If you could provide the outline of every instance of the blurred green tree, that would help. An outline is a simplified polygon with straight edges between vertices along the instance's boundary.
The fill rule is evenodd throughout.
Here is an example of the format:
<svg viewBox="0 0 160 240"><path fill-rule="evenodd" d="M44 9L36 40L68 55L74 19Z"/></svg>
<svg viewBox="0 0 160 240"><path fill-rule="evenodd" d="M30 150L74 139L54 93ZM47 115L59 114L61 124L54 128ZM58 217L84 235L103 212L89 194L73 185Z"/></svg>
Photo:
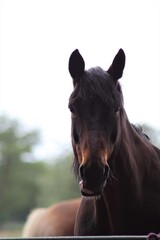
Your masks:
<svg viewBox="0 0 160 240"><path fill-rule="evenodd" d="M46 173L42 175L40 180L41 182L41 193L39 196L38 201L38 205L40 206L44 206L46 207L56 202L58 202L62 200L67 199L75 198L80 196L79 186L72 171L72 155L70 154L66 154L68 155L63 154L62 156L58 158L53 160L53 164L49 164Z"/></svg>
<svg viewBox="0 0 160 240"><path fill-rule="evenodd" d="M40 134L38 130L30 131L24 131L24 127L17 121L5 116L1 116L0 119L0 222L13 221L20 221L26 218L26 216L33 208L41 206L41 207L48 206L54 203L62 200L79 196L79 192L78 185L75 181L74 176L71 170L71 154L63 155L57 159L53 159L51 164L46 161L34 160L33 154L33 150L40 140Z"/></svg>
<svg viewBox="0 0 160 240"><path fill-rule="evenodd" d="M28 159L30 156L30 161L33 160L33 156L31 154L33 148L39 141L39 131L24 132L21 126L18 121L12 120L5 116L1 116L0 119L0 214L0 221L4 221L8 219L22 218L24 213L36 205L36 192L38 195L39 187L36 182L36 176L39 172L43 170L42 164L37 163L25 162L26 154L29 154ZM29 176L34 171L31 177Z"/></svg>

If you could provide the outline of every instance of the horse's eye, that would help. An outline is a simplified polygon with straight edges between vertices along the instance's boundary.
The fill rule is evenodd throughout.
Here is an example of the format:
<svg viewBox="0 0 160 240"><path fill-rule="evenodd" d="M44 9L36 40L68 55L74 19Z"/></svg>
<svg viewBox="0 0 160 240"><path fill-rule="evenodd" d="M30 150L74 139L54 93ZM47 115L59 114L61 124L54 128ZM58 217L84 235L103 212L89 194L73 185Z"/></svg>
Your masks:
<svg viewBox="0 0 160 240"><path fill-rule="evenodd" d="M70 111L70 112L74 114L75 112L75 111L72 105L70 103L68 107Z"/></svg>

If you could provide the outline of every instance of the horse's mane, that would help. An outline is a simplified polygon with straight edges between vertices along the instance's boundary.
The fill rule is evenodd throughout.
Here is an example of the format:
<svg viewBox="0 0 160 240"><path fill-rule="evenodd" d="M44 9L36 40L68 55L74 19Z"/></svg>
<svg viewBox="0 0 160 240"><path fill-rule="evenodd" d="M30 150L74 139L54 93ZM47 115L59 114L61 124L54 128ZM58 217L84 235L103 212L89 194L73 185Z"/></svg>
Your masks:
<svg viewBox="0 0 160 240"><path fill-rule="evenodd" d="M119 112L120 121L119 130L117 134L117 139L115 145L117 155L119 150L125 170L128 174L133 176L133 183L136 187L136 192L140 193L142 189L142 184L144 180L145 182L145 177L151 174L151 165L154 172L159 172L153 177L160 178L160 164L158 160L158 156L154 146L152 144L147 136L143 133L142 129L137 126L130 123L128 119L127 115L123 106L123 96L121 88L119 82L115 83L110 75L99 67L96 67L84 72L84 73L75 86L74 90L71 95L69 101L71 104L79 100L84 101L89 100L89 98L96 97L100 98L106 105L109 109L110 105L116 109L120 109ZM79 165L78 160L76 155L75 144L72 136L72 142L74 154L74 161L73 165L76 176L79 177ZM116 154L113 155L116 157Z"/></svg>
<svg viewBox="0 0 160 240"><path fill-rule="evenodd" d="M160 163L158 153L156 150L157 149L151 142L149 138L146 134L143 133L143 129L140 127L136 125L130 123L127 116L125 111L123 107L121 110L121 131L122 131L120 143L121 147L120 150L120 154L122 157L123 165L125 169L125 172L128 173L128 176L133 176L129 178L132 179L132 183L135 187L135 191L140 198L142 193L144 189L142 189L144 185L145 179L152 178L152 180L156 182L155 183L160 181Z"/></svg>

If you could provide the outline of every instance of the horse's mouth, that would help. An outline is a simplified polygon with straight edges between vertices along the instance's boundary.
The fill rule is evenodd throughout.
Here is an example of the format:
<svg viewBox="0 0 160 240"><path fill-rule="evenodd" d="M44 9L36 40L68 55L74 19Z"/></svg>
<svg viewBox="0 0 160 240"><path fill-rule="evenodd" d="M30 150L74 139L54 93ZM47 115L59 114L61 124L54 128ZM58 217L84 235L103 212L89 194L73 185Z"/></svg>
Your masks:
<svg viewBox="0 0 160 240"><path fill-rule="evenodd" d="M100 190L98 191L93 191L85 187L82 180L79 182L79 184L81 192L82 195L86 197L100 196L102 193L103 188L100 192Z"/></svg>

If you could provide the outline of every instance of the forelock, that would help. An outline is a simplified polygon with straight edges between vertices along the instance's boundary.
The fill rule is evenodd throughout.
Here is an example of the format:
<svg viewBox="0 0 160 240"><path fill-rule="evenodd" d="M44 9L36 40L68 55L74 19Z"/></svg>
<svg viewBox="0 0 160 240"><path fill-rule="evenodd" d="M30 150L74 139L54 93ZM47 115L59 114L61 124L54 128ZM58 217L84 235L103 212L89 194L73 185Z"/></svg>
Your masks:
<svg viewBox="0 0 160 240"><path fill-rule="evenodd" d="M123 100L121 89L119 83L116 84L118 84L118 88L116 89L114 80L112 78L109 74L101 68L99 67L95 67L97 68L92 68L87 71L85 71L83 75L79 80L76 87L75 88L74 92L72 93L72 97L78 97L85 101L86 100L97 97L101 99L106 105L111 106L117 107L117 104L122 106ZM119 89L118 91L116 90Z"/></svg>

